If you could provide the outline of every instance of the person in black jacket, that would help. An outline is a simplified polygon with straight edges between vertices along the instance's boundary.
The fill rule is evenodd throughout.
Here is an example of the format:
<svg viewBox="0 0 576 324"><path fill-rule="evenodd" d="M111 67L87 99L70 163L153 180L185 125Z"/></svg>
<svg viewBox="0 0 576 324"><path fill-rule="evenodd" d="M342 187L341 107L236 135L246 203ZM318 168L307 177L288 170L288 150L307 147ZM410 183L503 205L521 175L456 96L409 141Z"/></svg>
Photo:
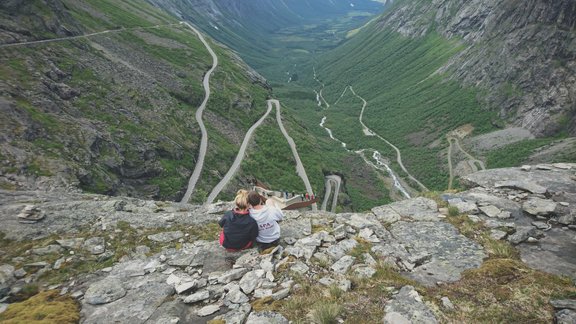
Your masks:
<svg viewBox="0 0 576 324"><path fill-rule="evenodd" d="M238 190L235 200L236 207L232 210L226 212L219 222L220 227L223 229L220 234L220 244L230 252L234 252L252 247L259 232L257 222L249 215L248 204L248 191L244 190Z"/></svg>

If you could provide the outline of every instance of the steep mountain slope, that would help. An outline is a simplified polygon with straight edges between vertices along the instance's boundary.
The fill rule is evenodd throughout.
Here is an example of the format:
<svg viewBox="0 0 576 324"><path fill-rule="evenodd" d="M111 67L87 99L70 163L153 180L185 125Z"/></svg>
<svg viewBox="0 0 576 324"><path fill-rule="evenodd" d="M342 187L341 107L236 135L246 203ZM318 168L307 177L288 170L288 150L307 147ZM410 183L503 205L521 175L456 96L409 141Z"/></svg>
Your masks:
<svg viewBox="0 0 576 324"><path fill-rule="evenodd" d="M441 1L437 2L421 1L405 1L378 23L381 28L390 28L408 37L415 37L435 30L447 39L462 39L466 49L452 59L441 71L448 71L454 78L469 86L477 86L486 91L483 105L498 112L500 116L515 125L528 129L537 135L552 135L565 131L576 136L576 3L570 0L550 1L537 0L525 1Z"/></svg>
<svg viewBox="0 0 576 324"><path fill-rule="evenodd" d="M446 135L458 130L463 126L474 134L485 133L498 127L521 126L538 136L576 134L575 59L576 55L574 21L576 7L572 0L551 3L544 1L489 1L396 1L381 17L364 28L343 45L321 57L301 71L302 85L319 91L324 83L323 95L329 103L335 103L349 84L369 102L363 117L367 126L400 147L409 170L430 188L446 189L448 176ZM316 124L324 116L328 116L327 125L339 139L350 144L352 149L368 145L383 151L391 161L396 154L373 137L365 135L359 122L360 106L348 92L341 100L326 111L318 112Z"/></svg>
<svg viewBox="0 0 576 324"><path fill-rule="evenodd" d="M118 2L112 1L41 0L29 1L11 0L0 4L0 39L3 44L103 33L73 39L18 46L0 46L1 73L0 92L1 127L0 156L2 161L0 183L3 188L15 189L78 186L89 191L176 200L181 195L195 162L200 135L193 114L203 98L202 77L212 64L210 56L195 34L172 17L139 0ZM231 163L243 132L265 111L265 100L268 90L264 80L227 50L215 46L220 62L219 68L211 80L213 91L205 117L212 143L207 159L209 166L204 172L209 175L225 172ZM207 192L218 178L207 175L199 186Z"/></svg>
<svg viewBox="0 0 576 324"><path fill-rule="evenodd" d="M297 0L293 1L279 0L256 0L246 1L224 0L179 0L175 1L157 0L147 0L151 3L177 16L191 21L215 39L234 49L251 65L269 78L276 78L279 70L277 66L289 66L294 56L301 56L303 51L308 54L317 49L332 46L342 39L347 31L360 25L370 16L379 13L383 10L383 4L370 0L349 1L345 0ZM338 24L346 24L347 28L341 28ZM336 24L336 19L344 19ZM307 35L314 36L310 40ZM299 30L295 34L294 29Z"/></svg>

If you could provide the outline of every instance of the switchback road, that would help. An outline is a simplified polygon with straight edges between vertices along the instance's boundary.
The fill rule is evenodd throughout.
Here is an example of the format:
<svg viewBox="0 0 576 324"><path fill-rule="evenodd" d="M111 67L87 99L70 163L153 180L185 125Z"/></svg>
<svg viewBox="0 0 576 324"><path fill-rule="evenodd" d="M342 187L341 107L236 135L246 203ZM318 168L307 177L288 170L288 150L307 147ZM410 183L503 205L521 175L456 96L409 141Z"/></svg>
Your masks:
<svg viewBox="0 0 576 324"><path fill-rule="evenodd" d="M296 147L294 140L290 137L288 133L284 127L281 119L280 104L278 100L269 100L276 105L276 110L277 114L276 115L278 124L284 136L288 142L291 148L294 157L296 161L296 170L297 174L301 177L305 185L307 193L314 194L310 183L305 170L298 153ZM317 211L317 205L315 202L312 206L313 211Z"/></svg>
<svg viewBox="0 0 576 324"><path fill-rule="evenodd" d="M226 174L221 180L213 189L206 200L206 204L211 204L214 200L235 174L239 168L242 161L245 155L245 152L254 132L267 117L272 109L272 100L268 100L267 103L268 108L266 112L248 131L245 136L237 155L235 160L229 170Z"/></svg>
<svg viewBox="0 0 576 324"><path fill-rule="evenodd" d="M183 203L188 203L203 168L208 142L208 136L207 131L202 119L202 115L211 94L209 82L212 74L218 65L218 58L208 43L200 32L187 22L181 22L196 33L212 57L213 61L212 67L209 70L205 75L203 81L203 85L205 92L204 100L198 109L195 116L201 130L202 137L197 161L193 172L190 178L186 192L181 201Z"/></svg>

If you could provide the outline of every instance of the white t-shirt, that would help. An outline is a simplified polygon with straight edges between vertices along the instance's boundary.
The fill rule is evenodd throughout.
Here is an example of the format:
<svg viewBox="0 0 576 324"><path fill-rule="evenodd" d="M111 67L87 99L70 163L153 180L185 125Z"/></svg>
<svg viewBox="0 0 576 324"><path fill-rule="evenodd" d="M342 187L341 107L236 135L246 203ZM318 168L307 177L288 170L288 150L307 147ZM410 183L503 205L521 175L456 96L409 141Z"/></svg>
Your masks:
<svg viewBox="0 0 576 324"><path fill-rule="evenodd" d="M257 210L253 208L249 210L250 216L256 220L259 229L259 233L256 241L263 243L270 243L280 238L280 227L277 221L281 221L283 218L283 213L277 208L269 206L265 206L261 209Z"/></svg>

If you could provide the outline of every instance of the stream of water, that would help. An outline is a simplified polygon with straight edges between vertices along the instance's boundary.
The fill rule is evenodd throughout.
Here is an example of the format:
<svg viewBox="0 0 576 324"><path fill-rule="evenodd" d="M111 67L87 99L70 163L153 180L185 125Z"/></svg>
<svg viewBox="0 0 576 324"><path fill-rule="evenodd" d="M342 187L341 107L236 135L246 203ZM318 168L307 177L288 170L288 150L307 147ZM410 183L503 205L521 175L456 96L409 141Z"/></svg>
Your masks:
<svg viewBox="0 0 576 324"><path fill-rule="evenodd" d="M346 148L346 143L343 142L333 136L331 129L328 128L324 126L325 123L327 118L325 115L322 119L320 124L319 125L326 130L330 137L332 139L341 143L342 147Z"/></svg>
<svg viewBox="0 0 576 324"><path fill-rule="evenodd" d="M398 178L388 164L386 164L382 158L381 153L375 150L372 156L376 162L376 165L379 166L384 167L389 174L392 179L393 179L394 185L407 199L411 198L410 194L407 191L402 185L399 180Z"/></svg>

